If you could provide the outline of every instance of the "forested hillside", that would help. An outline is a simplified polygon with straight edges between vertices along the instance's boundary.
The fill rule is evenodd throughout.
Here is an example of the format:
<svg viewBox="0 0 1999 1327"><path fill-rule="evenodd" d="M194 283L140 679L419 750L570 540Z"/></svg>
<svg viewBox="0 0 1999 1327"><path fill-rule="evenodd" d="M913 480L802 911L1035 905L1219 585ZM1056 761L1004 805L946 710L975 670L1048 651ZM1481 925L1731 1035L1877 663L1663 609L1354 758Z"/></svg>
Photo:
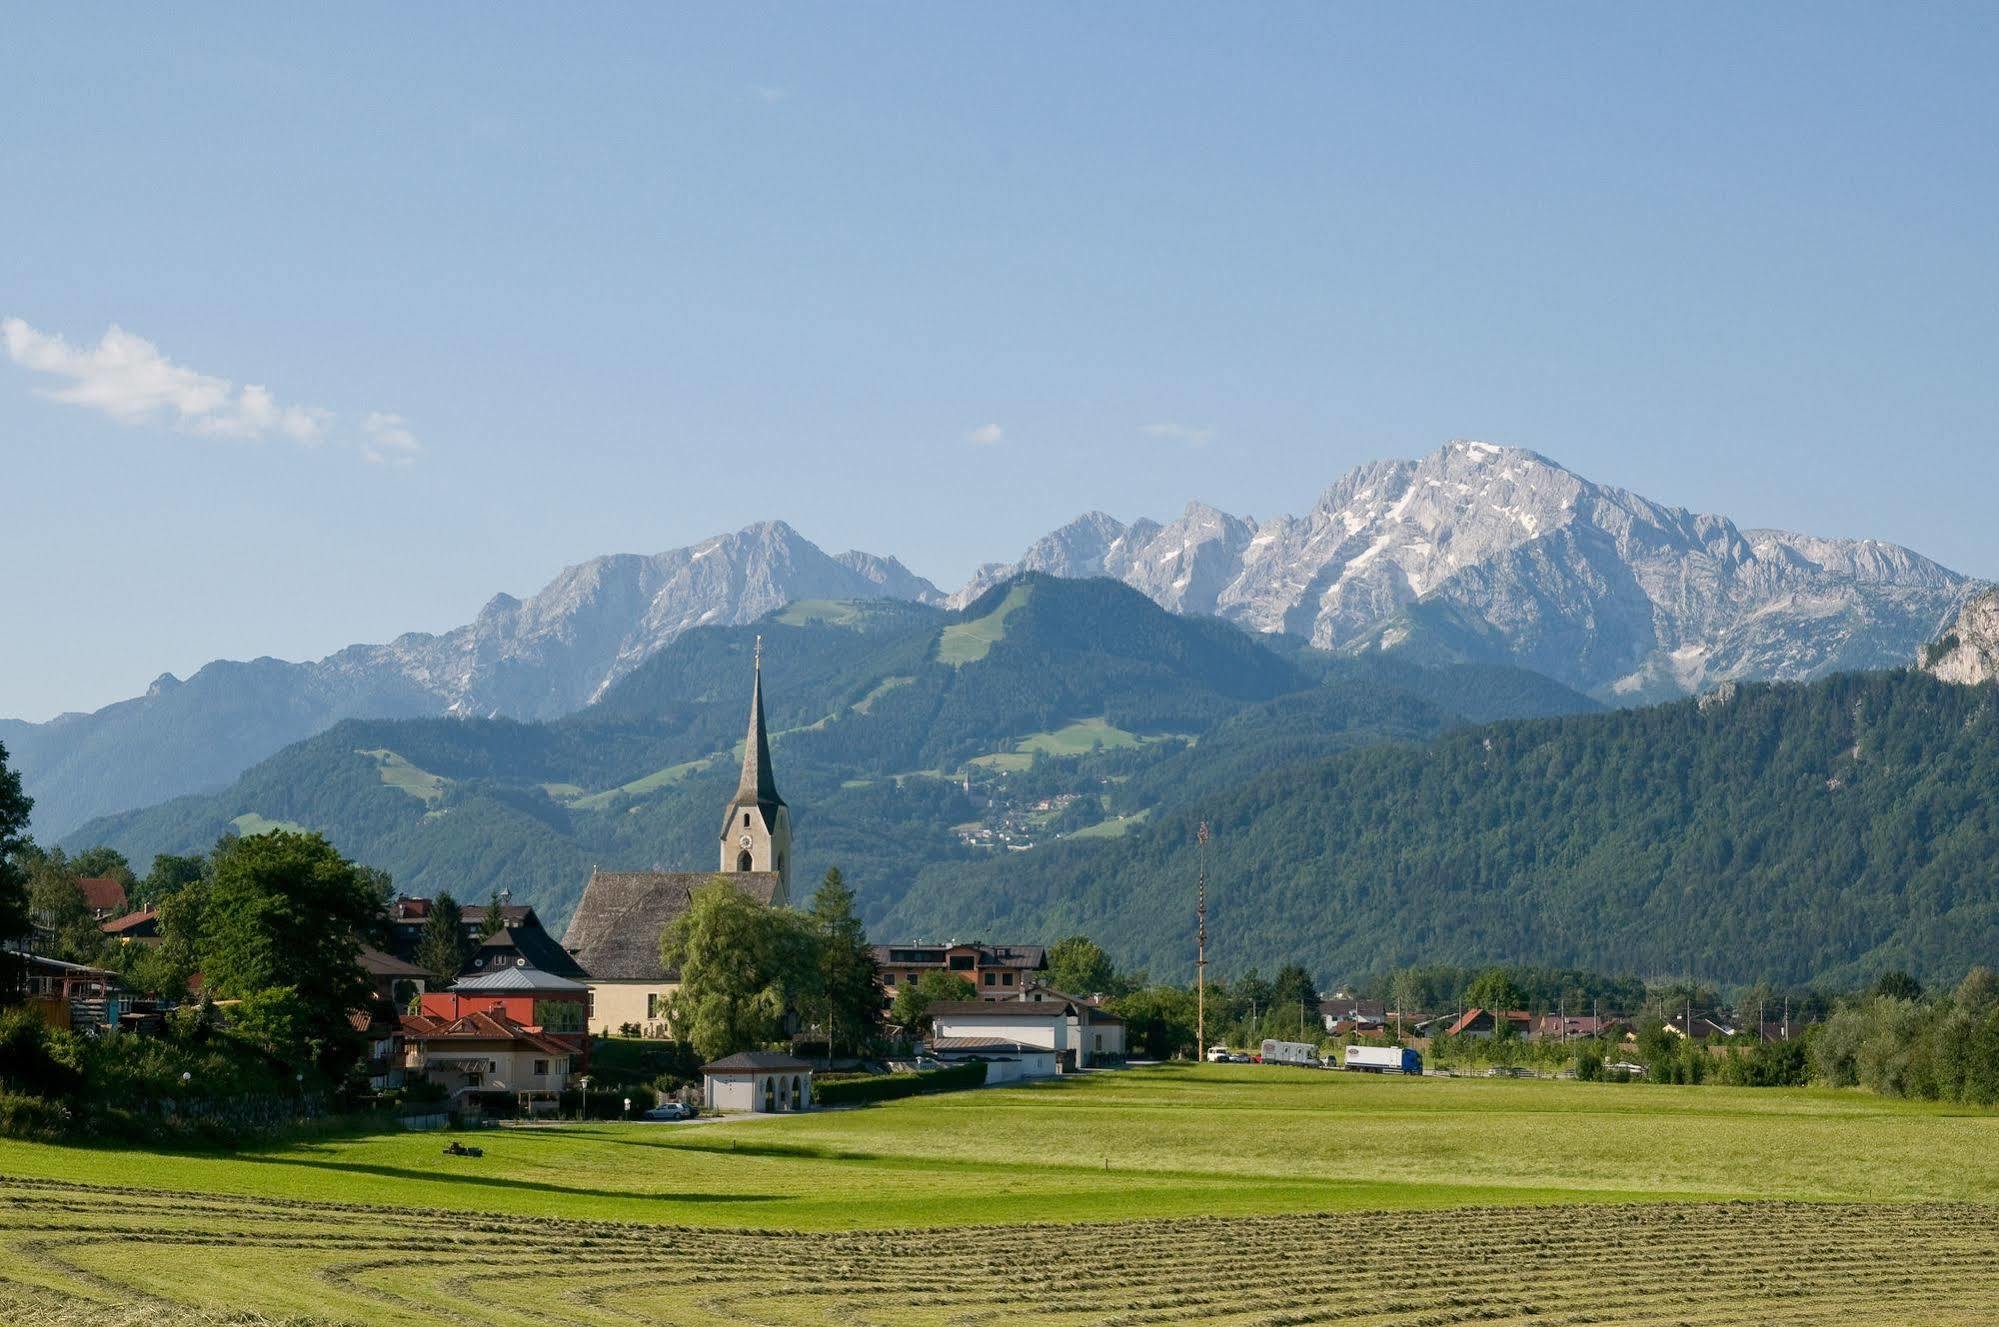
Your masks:
<svg viewBox="0 0 1999 1327"><path fill-rule="evenodd" d="M1059 843L1018 860L926 872L880 925L894 934L1095 934L1109 940L1120 961L1176 978L1191 971L1196 819L1210 819L1210 956L1222 973L1296 958L1326 980L1417 962L1537 962L1715 981L1851 981L1891 967L1948 980L1999 952L1999 690L1952 686L1915 672L1848 674L1809 684L1733 685L1696 702L1454 731L1433 742L1371 749L1231 776L1115 843ZM1208 744L1174 759L1201 762Z"/></svg>
<svg viewBox="0 0 1999 1327"><path fill-rule="evenodd" d="M750 627L697 628L678 638L584 713L548 723L442 719L348 722L278 753L219 794L190 797L83 827L68 843L112 842L142 866L155 852L200 850L221 834L287 822L325 831L351 856L391 871L401 888L479 898L503 887L562 921L592 866L702 868L715 861L716 816L737 775L754 638L764 636L767 705L780 786L794 810L799 870L807 879L838 863L856 885L869 918L883 917L924 869L971 870L997 857L1017 865L1074 832L1114 834L1178 804L1226 770L1234 778L1375 741L1425 739L1468 717L1561 712L1593 704L1553 682L1509 669L1424 669L1381 661L1339 661L1287 641L1277 648L1218 621L1173 615L1123 585L1031 576L998 587L959 614L891 601L796 603Z"/></svg>

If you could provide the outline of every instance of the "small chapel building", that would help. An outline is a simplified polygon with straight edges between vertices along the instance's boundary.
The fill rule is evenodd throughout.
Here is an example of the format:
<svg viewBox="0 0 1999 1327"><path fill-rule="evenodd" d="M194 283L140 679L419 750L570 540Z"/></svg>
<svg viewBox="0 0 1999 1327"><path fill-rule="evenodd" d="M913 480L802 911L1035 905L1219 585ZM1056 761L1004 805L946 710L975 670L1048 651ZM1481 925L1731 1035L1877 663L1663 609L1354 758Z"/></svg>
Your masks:
<svg viewBox="0 0 1999 1327"><path fill-rule="evenodd" d="M635 1026L643 1036L668 1037L666 1005L679 986L678 973L666 970L659 955L662 931L690 907L692 894L720 875L757 902L773 907L789 906L792 851L790 813L775 784L761 691L761 646L758 640L750 712L739 785L724 809L717 872L604 872L594 867L562 942L585 972L590 994L589 1030L596 1035L617 1035Z"/></svg>

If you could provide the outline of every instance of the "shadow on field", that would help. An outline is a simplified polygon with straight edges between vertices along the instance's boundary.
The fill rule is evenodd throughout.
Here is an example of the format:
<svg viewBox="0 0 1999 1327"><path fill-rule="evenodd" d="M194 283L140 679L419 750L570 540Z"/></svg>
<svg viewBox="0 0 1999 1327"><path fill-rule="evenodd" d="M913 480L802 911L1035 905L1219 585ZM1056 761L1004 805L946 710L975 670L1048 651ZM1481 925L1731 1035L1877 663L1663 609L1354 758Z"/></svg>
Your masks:
<svg viewBox="0 0 1999 1327"><path fill-rule="evenodd" d="M416 1180L518 1191L621 1200L654 1198L688 1203L740 1203L774 1201L777 1196L764 1194L675 1192L651 1194L629 1190L608 1190L476 1174L297 1157L243 1155L240 1160L255 1164L299 1166L373 1176L402 1181Z"/></svg>

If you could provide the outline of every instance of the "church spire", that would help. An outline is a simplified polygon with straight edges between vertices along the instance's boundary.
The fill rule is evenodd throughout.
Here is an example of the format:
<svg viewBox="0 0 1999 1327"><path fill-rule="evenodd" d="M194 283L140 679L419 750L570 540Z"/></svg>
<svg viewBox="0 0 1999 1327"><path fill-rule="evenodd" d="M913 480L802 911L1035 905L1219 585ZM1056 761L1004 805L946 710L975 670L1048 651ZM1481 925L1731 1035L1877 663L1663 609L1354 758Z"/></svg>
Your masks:
<svg viewBox="0 0 1999 1327"><path fill-rule="evenodd" d="M761 688L761 635L756 637L753 692L741 777L734 804L784 805L783 800L776 790L766 728Z"/></svg>

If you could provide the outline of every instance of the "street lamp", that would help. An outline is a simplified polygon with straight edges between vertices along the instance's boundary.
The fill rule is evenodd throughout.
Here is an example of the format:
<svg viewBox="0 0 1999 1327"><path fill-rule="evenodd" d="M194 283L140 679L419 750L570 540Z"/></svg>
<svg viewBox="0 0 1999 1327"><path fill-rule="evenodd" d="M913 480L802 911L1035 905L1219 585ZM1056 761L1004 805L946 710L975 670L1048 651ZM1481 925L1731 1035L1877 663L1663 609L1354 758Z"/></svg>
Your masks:
<svg viewBox="0 0 1999 1327"><path fill-rule="evenodd" d="M581 1095L579 1101L579 1121L587 1121L587 1096L590 1079L587 1075L579 1079Z"/></svg>

